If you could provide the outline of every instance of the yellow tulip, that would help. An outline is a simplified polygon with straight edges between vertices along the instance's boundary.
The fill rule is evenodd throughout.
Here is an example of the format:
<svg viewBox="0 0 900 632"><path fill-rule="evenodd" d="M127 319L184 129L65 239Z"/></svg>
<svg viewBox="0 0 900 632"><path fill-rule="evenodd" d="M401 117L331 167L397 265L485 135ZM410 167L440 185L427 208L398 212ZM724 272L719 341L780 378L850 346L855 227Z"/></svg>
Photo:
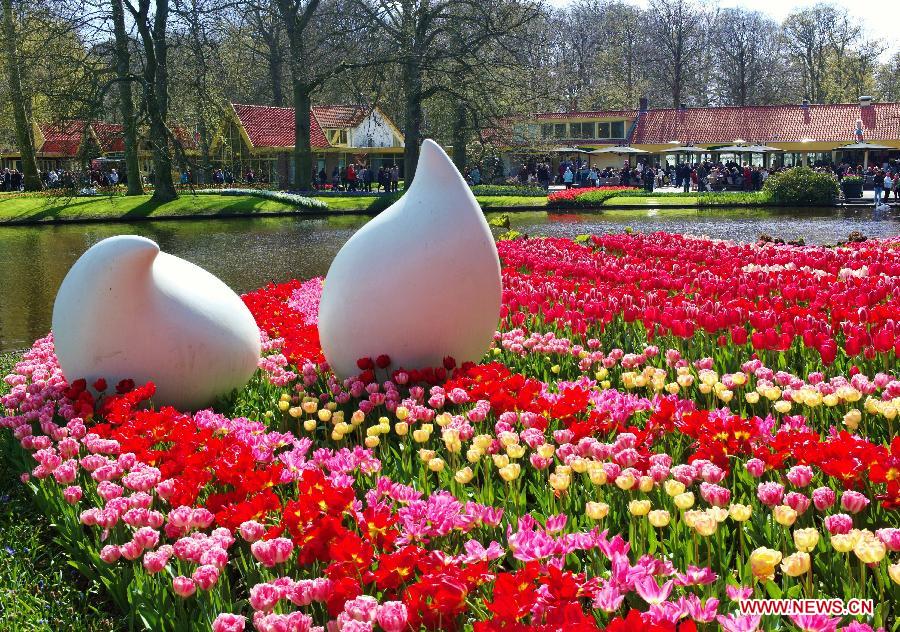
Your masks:
<svg viewBox="0 0 900 632"><path fill-rule="evenodd" d="M364 421L365 417L365 413L360 410L356 410L351 416L351 422L354 426L358 426Z"/></svg>
<svg viewBox="0 0 900 632"><path fill-rule="evenodd" d="M440 472L444 470L445 464L444 460L438 457L435 457L428 461L428 468L433 472Z"/></svg>
<svg viewBox="0 0 900 632"><path fill-rule="evenodd" d="M752 516L752 506L738 503L734 503L729 508L729 515L735 522L745 522Z"/></svg>
<svg viewBox="0 0 900 632"><path fill-rule="evenodd" d="M858 427L861 420L861 413L858 409L854 408L848 411L844 416L843 421L845 426L846 426L851 430L856 430Z"/></svg>
<svg viewBox="0 0 900 632"><path fill-rule="evenodd" d="M756 579L762 581L767 581L774 578L775 569L782 559L782 553L776 550L760 547L752 552L750 558L751 571Z"/></svg>
<svg viewBox="0 0 900 632"><path fill-rule="evenodd" d="M809 552L816 548L820 536L818 530L814 528L807 528L803 529L798 529L793 532L793 538L795 546L799 551L805 552Z"/></svg>
<svg viewBox="0 0 900 632"><path fill-rule="evenodd" d="M495 467L499 469L504 467L508 465L510 461L509 457L505 454L494 454L492 456Z"/></svg>
<svg viewBox="0 0 900 632"><path fill-rule="evenodd" d="M607 477L606 472L600 463L592 462L588 468L588 474L591 481L594 485L604 485L607 481Z"/></svg>
<svg viewBox="0 0 900 632"><path fill-rule="evenodd" d="M549 443L545 443L538 446L537 451L538 455L545 459L549 459L554 455L555 451L555 446Z"/></svg>
<svg viewBox="0 0 900 632"><path fill-rule="evenodd" d="M551 473L549 476L549 483L554 490L561 492L565 492L569 487L571 480L570 476L567 474L563 474Z"/></svg>
<svg viewBox="0 0 900 632"><path fill-rule="evenodd" d="M304 412L308 414L312 414L316 412L318 408L318 403L314 400L307 400L302 403L301 406Z"/></svg>
<svg viewBox="0 0 900 632"><path fill-rule="evenodd" d="M419 458L422 462L426 463L436 457L436 451L424 448L419 450L418 455Z"/></svg>
<svg viewBox="0 0 900 632"><path fill-rule="evenodd" d="M718 524L714 516L707 512L699 512L694 520L693 527L697 533L703 537L709 537L716 531Z"/></svg>
<svg viewBox="0 0 900 632"><path fill-rule="evenodd" d="M830 542L832 546L837 552L846 553L853 550L855 542L853 537L848 534L833 534L830 538Z"/></svg>
<svg viewBox="0 0 900 632"><path fill-rule="evenodd" d="M677 495L672 499L678 509L685 510L691 508L694 504L694 494L691 492L684 492Z"/></svg>
<svg viewBox="0 0 900 632"><path fill-rule="evenodd" d="M311 432L315 430L317 426L317 423L315 419L306 419L303 423L304 431Z"/></svg>
<svg viewBox="0 0 900 632"><path fill-rule="evenodd" d="M752 391L748 391L744 397L746 402L750 404L755 404L759 401L760 397L759 393Z"/></svg>
<svg viewBox="0 0 900 632"><path fill-rule="evenodd" d="M364 445L369 448L374 448L378 446L380 442L379 437L375 436L370 436L365 438Z"/></svg>
<svg viewBox="0 0 900 632"><path fill-rule="evenodd" d="M483 451L476 447L472 447L467 450L466 457L467 461L471 463L475 463L479 461L483 455Z"/></svg>
<svg viewBox="0 0 900 632"><path fill-rule="evenodd" d="M586 503L586 515L593 520L600 520L607 516L609 511L609 505L602 502L589 502Z"/></svg>
<svg viewBox="0 0 900 632"><path fill-rule="evenodd" d="M774 508L773 513L774 519L783 526L789 527L793 525L797 518L798 514L794 509L786 505L779 505Z"/></svg>
<svg viewBox="0 0 900 632"><path fill-rule="evenodd" d="M329 422L332 418L332 412L326 408L318 410L318 416L319 420L325 423Z"/></svg>
<svg viewBox="0 0 900 632"><path fill-rule="evenodd" d="M869 564L875 564L879 562L885 557L886 551L886 547L881 541L876 538L861 539L854 547L854 552L859 559L864 563Z"/></svg>
<svg viewBox="0 0 900 632"><path fill-rule="evenodd" d="M648 500L633 500L629 502L628 508L630 513L635 516L642 516L647 515L651 508L651 502Z"/></svg>
<svg viewBox="0 0 900 632"><path fill-rule="evenodd" d="M469 483L473 477L473 472L470 467L466 466L455 473L454 478L457 482L464 485Z"/></svg>
<svg viewBox="0 0 900 632"><path fill-rule="evenodd" d="M616 486L623 490L628 490L632 489L635 485L636 481L635 477L630 473L620 474L620 475L616 477L615 482Z"/></svg>
<svg viewBox="0 0 900 632"><path fill-rule="evenodd" d="M399 406L394 410L396 418L400 421L404 421L408 418L409 414L409 410L404 406Z"/></svg>
<svg viewBox="0 0 900 632"><path fill-rule="evenodd" d="M638 487L641 492L647 493L651 492L654 488L654 482L651 476L641 476L638 480Z"/></svg>
<svg viewBox="0 0 900 632"><path fill-rule="evenodd" d="M409 431L409 426L407 422L397 422L394 426L395 433L399 436L406 436Z"/></svg>
<svg viewBox="0 0 900 632"><path fill-rule="evenodd" d="M517 463L511 463L500 469L499 473L502 479L507 482L511 482L519 477L521 470L521 466Z"/></svg>
<svg viewBox="0 0 900 632"><path fill-rule="evenodd" d="M775 402L773 406L775 410L779 413L783 414L787 413L791 410L792 406L791 402L783 400L778 400L780 401Z"/></svg>
<svg viewBox="0 0 900 632"><path fill-rule="evenodd" d="M782 572L791 577L797 577L806 573L810 568L810 557L807 552L799 551L783 559L781 566Z"/></svg>
<svg viewBox="0 0 900 632"><path fill-rule="evenodd" d="M278 409L282 412L286 412L290 408L290 404L289 400L285 400L283 399L278 402Z"/></svg>
<svg viewBox="0 0 900 632"><path fill-rule="evenodd" d="M900 585L900 562L895 564L890 564L888 567L888 573L893 582Z"/></svg>
<svg viewBox="0 0 900 632"><path fill-rule="evenodd" d="M656 528L662 528L668 525L671 519L669 512L665 510L653 510L648 513L648 519L651 525Z"/></svg>
<svg viewBox="0 0 900 632"><path fill-rule="evenodd" d="M685 492L686 487L682 482L675 479L669 479L664 482L664 490L671 498Z"/></svg>

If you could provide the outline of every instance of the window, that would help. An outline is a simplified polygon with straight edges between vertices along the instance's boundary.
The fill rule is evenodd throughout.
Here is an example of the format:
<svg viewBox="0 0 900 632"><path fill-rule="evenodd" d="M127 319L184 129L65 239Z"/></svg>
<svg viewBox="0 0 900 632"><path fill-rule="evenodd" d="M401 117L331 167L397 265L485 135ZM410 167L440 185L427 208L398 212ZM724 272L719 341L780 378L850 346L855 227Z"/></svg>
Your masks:
<svg viewBox="0 0 900 632"><path fill-rule="evenodd" d="M599 138L605 139L610 138L610 124L607 122L598 123L599 132L597 136Z"/></svg>
<svg viewBox="0 0 900 632"><path fill-rule="evenodd" d="M567 124L563 123L558 123L554 125L554 134L555 138L563 139L567 137Z"/></svg>
<svg viewBox="0 0 900 632"><path fill-rule="evenodd" d="M590 139L595 138L596 126L594 122L583 122L581 123L571 123L570 126L572 138L583 139Z"/></svg>
<svg viewBox="0 0 900 632"><path fill-rule="evenodd" d="M541 137L544 139L549 139L553 137L553 124L541 124Z"/></svg>
<svg viewBox="0 0 900 632"><path fill-rule="evenodd" d="M611 131L610 138L621 139L625 137L624 121L616 121L611 124Z"/></svg>

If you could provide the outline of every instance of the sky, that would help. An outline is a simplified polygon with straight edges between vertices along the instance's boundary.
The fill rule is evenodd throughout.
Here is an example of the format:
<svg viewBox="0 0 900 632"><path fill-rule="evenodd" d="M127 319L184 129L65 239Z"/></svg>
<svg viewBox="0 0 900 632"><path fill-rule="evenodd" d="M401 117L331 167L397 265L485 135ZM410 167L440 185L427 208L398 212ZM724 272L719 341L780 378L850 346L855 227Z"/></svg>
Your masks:
<svg viewBox="0 0 900 632"><path fill-rule="evenodd" d="M859 20L870 37L883 40L887 48L881 60L886 60L893 52L900 51L900 37L898 37L898 9L896 0L849 0L849 1L834 2L845 8L851 16ZM740 7L750 10L757 10L770 16L779 22L792 12L815 4L815 0L719 0L718 7ZM647 0L626 0L644 8L648 4ZM565 6L569 0L550 0L555 6Z"/></svg>

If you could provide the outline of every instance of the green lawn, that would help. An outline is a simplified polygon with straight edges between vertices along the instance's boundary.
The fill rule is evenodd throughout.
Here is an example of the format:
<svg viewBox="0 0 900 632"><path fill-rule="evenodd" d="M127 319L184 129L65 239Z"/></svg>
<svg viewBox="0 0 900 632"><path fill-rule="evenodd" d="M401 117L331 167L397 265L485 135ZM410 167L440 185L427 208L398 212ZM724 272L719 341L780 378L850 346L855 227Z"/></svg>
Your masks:
<svg viewBox="0 0 900 632"><path fill-rule="evenodd" d="M111 612L99 585L89 582L70 564L64 551L53 542L54 530L50 523L32 503L18 479L19 473L11 470L4 440L0 445L0 630L56 632L63 630L77 630L105 632L123 629ZM0 395L8 388L2 380L19 357L13 354L0 354ZM3 431L8 438L10 431Z"/></svg>
<svg viewBox="0 0 900 632"><path fill-rule="evenodd" d="M611 198L604 203L604 206L621 206L654 207L679 206L689 205L696 206L698 203L698 196L688 194L684 194L679 196L665 196L655 197L653 196L641 197L619 196Z"/></svg>
<svg viewBox="0 0 900 632"><path fill-rule="evenodd" d="M200 195L183 194L176 200L160 205L152 203L149 195L132 197L120 196L71 197L52 197L40 195L0 195L0 223L23 221L51 221L57 219L138 219L171 216L188 216L202 214L221 216L252 213L261 215L296 210L292 206L279 202L248 196Z"/></svg>

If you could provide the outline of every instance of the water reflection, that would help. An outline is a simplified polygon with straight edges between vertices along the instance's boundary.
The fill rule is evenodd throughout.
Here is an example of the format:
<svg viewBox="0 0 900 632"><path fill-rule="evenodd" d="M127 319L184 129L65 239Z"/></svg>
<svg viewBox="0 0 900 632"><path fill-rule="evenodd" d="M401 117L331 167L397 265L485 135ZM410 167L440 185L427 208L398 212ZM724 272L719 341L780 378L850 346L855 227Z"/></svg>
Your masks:
<svg viewBox="0 0 900 632"><path fill-rule="evenodd" d="M239 219L101 224L80 224L0 228L0 350L21 349L49 330L54 296L69 267L91 244L116 234L141 234L158 242L163 250L204 267L240 293L268 283L325 274L338 249L369 218L357 216L341 216L330 218L304 219L291 218ZM525 234L572 237L585 233L621 232L627 225L640 232L662 230L749 241L753 241L762 233L787 239L804 238L807 243L835 243L856 229L873 238L898 234L896 213L874 215L872 209L824 209L781 211L762 210L712 211L637 209L633 211L610 211L601 214L523 213L511 214L511 228Z"/></svg>

